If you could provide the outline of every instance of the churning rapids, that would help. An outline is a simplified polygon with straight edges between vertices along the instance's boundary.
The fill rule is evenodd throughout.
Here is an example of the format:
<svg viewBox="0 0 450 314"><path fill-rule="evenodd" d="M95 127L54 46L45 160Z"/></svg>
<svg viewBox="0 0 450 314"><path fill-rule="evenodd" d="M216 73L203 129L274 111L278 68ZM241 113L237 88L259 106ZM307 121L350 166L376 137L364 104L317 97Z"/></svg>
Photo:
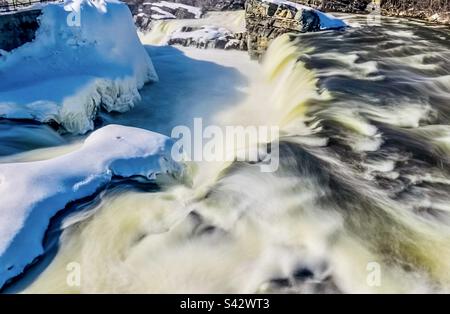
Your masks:
<svg viewBox="0 0 450 314"><path fill-rule="evenodd" d="M322 293L385 292L450 292L450 30L411 21L383 18L381 26L367 26L365 16L342 16L354 27L344 30L279 37L272 43L261 65L249 60L245 53L162 46L147 46L160 77L160 82L144 87L142 101L130 114L104 115L98 124L116 123L140 127L170 135L171 128L179 124L191 125L193 117L202 117L209 122L224 125L279 125L282 131L280 138L280 167L276 173L261 173L257 164L240 162L192 164L192 185L172 185L156 190L128 184L115 185L88 202L78 205L63 217L55 217L46 237L47 256L4 291L45 292L173 292L177 293L224 292L241 293L264 292ZM0 152L4 161L45 159L71 151L79 139L59 135L47 126L1 123ZM72 261L81 264L82 282L80 288L66 285L67 267ZM380 278L373 283L367 278L378 264ZM163 24L154 29L160 32L171 25Z"/></svg>

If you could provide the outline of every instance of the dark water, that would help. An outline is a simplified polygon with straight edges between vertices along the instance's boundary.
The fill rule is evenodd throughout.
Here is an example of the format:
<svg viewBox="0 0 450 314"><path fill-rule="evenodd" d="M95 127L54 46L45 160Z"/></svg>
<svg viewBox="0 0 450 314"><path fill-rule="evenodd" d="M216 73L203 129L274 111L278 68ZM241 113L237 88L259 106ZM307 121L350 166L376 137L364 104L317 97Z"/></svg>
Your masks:
<svg viewBox="0 0 450 314"><path fill-rule="evenodd" d="M23 122L15 122L2 119L0 122L0 156L6 156L16 154L30 150L61 145L68 143L63 137L50 127L42 124Z"/></svg>
<svg viewBox="0 0 450 314"><path fill-rule="evenodd" d="M320 120L323 129L320 133L330 139L329 146L339 154L345 162L362 171L393 198L411 206L411 210L426 214L431 212L438 217L447 215L450 188L448 184L450 165L449 137L450 132L450 30L441 26L428 26L417 22L387 18L381 20L380 26L365 26L365 18L353 18L352 22L362 25L339 33L333 32L300 36L299 47L311 47L315 50L300 57L306 66L314 71L319 79L318 87L328 90L334 99L328 102L311 104L313 108L309 114L313 121Z"/></svg>

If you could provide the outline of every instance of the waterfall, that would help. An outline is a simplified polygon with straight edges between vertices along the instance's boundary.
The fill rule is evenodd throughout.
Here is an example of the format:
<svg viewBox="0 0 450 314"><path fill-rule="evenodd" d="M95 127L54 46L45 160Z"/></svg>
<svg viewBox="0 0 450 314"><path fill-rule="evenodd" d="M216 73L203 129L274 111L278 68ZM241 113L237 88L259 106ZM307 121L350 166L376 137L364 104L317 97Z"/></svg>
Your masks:
<svg viewBox="0 0 450 314"><path fill-rule="evenodd" d="M419 37L403 36L400 30L415 30L409 25L393 21L386 27L373 28L357 27L349 31L298 35L285 35L272 42L261 65L262 75L250 83L245 99L212 118L219 125L277 125L282 130L279 137L280 167L275 173L262 173L257 164L244 162L192 162L192 186L177 186L150 193L121 187L110 190L88 210L65 219L59 251L52 263L25 292L103 292L240 293L273 292L318 293L446 292L450 284L449 154L450 140L448 105L450 89L448 78L448 51L446 42L438 39L442 31L417 27L413 35ZM82 271L82 287L68 287L66 266L73 262L79 263ZM167 34L171 22L164 22L153 30L154 34ZM420 50L422 68L404 58L416 57Z"/></svg>

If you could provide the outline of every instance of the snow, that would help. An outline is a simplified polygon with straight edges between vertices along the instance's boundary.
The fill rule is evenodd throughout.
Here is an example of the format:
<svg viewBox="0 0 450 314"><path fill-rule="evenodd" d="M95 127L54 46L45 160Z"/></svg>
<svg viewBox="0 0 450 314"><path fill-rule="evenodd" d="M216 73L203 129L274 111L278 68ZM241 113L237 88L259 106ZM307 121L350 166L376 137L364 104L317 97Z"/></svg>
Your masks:
<svg viewBox="0 0 450 314"><path fill-rule="evenodd" d="M196 20L197 19L201 18L202 14L202 9L197 7L178 3L174 3L166 1L162 1L158 2L152 3L147 2L143 4L146 5L153 5L152 10L154 10L153 6L154 7L164 7L172 9L177 9L182 8L195 15Z"/></svg>
<svg viewBox="0 0 450 314"><path fill-rule="evenodd" d="M157 76L152 63L137 35L130 11L126 5L114 0L75 0L64 4L49 4L43 7L39 28L35 40L20 47L0 58L0 117L11 119L28 119L44 122L54 121L61 125L69 132L82 134L93 129L93 122L99 109L102 108L109 112L113 111L124 112L130 109L141 98L138 91L146 82L157 81ZM69 19L74 16L80 16L79 24L77 18Z"/></svg>
<svg viewBox="0 0 450 314"><path fill-rule="evenodd" d="M320 20L320 26L321 30L333 29L340 28L348 26L344 21L330 14L325 13L307 6L289 1L283 0L261 0L264 2L273 3L279 5L283 5L295 8L298 10L304 10L313 11L319 16Z"/></svg>
<svg viewBox="0 0 450 314"><path fill-rule="evenodd" d="M176 16L170 13L165 11L158 7L151 7L151 10L159 14L152 14L151 17L153 19L175 19L176 17Z"/></svg>
<svg viewBox="0 0 450 314"><path fill-rule="evenodd" d="M185 32L182 31L182 28L176 31L170 35L170 39L184 38L190 38L200 43L206 43L212 40L223 38L232 34L228 29L221 27L205 25L199 29L191 31Z"/></svg>
<svg viewBox="0 0 450 314"><path fill-rule="evenodd" d="M176 178L183 177L183 166L171 160L171 149L174 141L164 135L140 129L115 125L110 125L93 132L78 150L52 159L32 162L0 164L0 193L2 200L0 207L0 289L7 280L20 274L28 264L43 253L42 241L50 219L71 202L91 196L104 187L115 177L129 178L138 176L153 181L161 174L168 174Z"/></svg>
<svg viewBox="0 0 450 314"><path fill-rule="evenodd" d="M245 100L247 96L246 91L249 87L248 83L262 76L259 64L251 59L246 51L214 49L199 49L191 47L175 46L149 46L149 52L160 77L160 83L146 86L142 91L143 102L135 107L135 109L124 115L109 115L105 116L105 122L110 123L128 125L148 129L165 134L171 134L174 127L181 125L193 128L194 118L203 118L204 125L219 124L213 118L220 113ZM144 105L150 99L155 99L150 108Z"/></svg>

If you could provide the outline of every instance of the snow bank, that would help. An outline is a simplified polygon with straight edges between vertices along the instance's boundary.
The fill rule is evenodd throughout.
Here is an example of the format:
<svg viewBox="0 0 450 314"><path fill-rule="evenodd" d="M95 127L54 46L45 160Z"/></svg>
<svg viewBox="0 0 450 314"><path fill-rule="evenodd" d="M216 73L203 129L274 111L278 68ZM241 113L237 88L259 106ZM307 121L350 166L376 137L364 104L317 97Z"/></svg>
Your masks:
<svg viewBox="0 0 450 314"><path fill-rule="evenodd" d="M320 26L321 30L333 29L340 28L348 26L344 21L330 14L325 13L307 6L289 1L281 0L261 0L264 2L273 3L279 5L283 5L295 8L298 10L304 10L313 11L319 16L320 20Z"/></svg>
<svg viewBox="0 0 450 314"><path fill-rule="evenodd" d="M138 90L147 82L157 80L157 76L149 56L140 42L128 7L123 3L113 0L75 0L64 4L49 4L43 8L39 28L34 41L23 46L0 58L0 117L12 119L30 119L42 122L54 121L61 125L68 131L74 133L84 133L93 129L93 120L101 107L108 111L124 112L130 109L140 97Z"/></svg>
<svg viewBox="0 0 450 314"><path fill-rule="evenodd" d="M53 159L24 163L0 164L0 194L2 198L0 205L0 288L9 279L21 273L27 265L43 253L42 241L50 219L60 210L64 209L68 203L88 197L103 188L115 177L133 177L138 176L154 181L159 174L168 174L176 178L182 178L184 168L171 159L171 149L174 141L163 135L140 129L113 125L109 125L91 134L79 150Z"/></svg>

